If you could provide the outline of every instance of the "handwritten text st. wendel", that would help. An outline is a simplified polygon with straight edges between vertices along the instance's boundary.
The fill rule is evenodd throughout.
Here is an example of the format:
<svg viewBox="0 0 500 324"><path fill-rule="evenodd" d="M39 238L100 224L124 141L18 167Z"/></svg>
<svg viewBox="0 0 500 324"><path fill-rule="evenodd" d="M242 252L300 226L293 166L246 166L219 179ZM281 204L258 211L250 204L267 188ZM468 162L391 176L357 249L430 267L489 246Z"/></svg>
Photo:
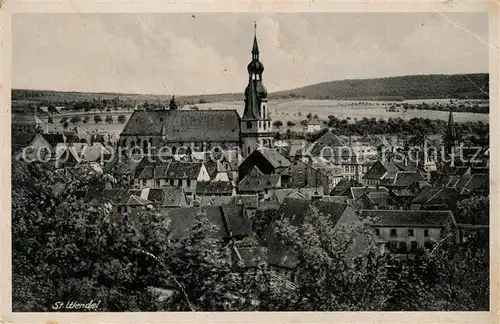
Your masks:
<svg viewBox="0 0 500 324"><path fill-rule="evenodd" d="M69 301L65 302L59 301L55 303L52 305L52 309L57 310L65 309L67 310L71 309L72 310L97 310L101 301L101 300L97 301L91 300L90 302L86 303L80 303L76 301Z"/></svg>

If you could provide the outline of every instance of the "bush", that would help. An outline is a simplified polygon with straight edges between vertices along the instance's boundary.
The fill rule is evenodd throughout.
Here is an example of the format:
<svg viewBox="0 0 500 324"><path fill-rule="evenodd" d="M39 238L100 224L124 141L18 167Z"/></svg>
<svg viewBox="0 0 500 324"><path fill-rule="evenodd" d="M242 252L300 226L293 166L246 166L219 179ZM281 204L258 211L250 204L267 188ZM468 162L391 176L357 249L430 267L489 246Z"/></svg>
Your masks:
<svg viewBox="0 0 500 324"><path fill-rule="evenodd" d="M80 116L73 116L70 120L71 123L75 124L81 122L81 120L82 120Z"/></svg>
<svg viewBox="0 0 500 324"><path fill-rule="evenodd" d="M121 116L118 116L118 122L121 123L125 123L126 119L127 118L123 115L119 115Z"/></svg>
<svg viewBox="0 0 500 324"><path fill-rule="evenodd" d="M102 117L99 115L95 115L94 118L95 123L99 123L102 122Z"/></svg>
<svg viewBox="0 0 500 324"><path fill-rule="evenodd" d="M296 125L294 122L290 121L288 121L287 124L288 127L292 127Z"/></svg>
<svg viewBox="0 0 500 324"><path fill-rule="evenodd" d="M106 121L108 123L113 123L113 117L110 115L106 116L105 122Z"/></svg>
<svg viewBox="0 0 500 324"><path fill-rule="evenodd" d="M278 120L277 120L273 122L273 126L277 128L281 128L283 124L282 121Z"/></svg>

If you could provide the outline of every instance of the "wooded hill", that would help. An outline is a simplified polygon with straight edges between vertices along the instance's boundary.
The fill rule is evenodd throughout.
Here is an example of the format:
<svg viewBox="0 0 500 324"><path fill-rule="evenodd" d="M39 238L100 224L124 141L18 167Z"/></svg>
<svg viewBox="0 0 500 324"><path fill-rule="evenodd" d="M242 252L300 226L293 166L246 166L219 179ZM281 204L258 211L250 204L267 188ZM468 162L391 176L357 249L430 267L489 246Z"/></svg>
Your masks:
<svg viewBox="0 0 500 324"><path fill-rule="evenodd" d="M427 75L418 75L382 78L346 80L325 82L285 91L270 93L269 99L303 98L308 99L342 99L365 100L385 100L426 99L454 98L461 99L487 99L489 91L489 74ZM22 100L38 102L90 101L94 100L116 100L130 102L156 101L169 102L171 95L132 94L114 93L94 93L12 89L12 100ZM243 89L241 93L235 93L200 95L180 96L176 98L186 104L194 104L212 102L237 101L244 100Z"/></svg>

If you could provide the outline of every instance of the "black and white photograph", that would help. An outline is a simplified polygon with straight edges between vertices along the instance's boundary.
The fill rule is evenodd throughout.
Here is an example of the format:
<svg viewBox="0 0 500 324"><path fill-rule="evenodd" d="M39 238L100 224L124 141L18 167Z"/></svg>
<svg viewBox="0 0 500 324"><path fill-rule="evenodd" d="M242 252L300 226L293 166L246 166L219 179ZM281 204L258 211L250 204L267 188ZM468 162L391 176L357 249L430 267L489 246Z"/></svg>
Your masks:
<svg viewBox="0 0 500 324"><path fill-rule="evenodd" d="M1 118L10 118L10 211L11 251L11 312L437 312L490 312L491 291L490 254L490 84L491 17L485 12L84 12L11 14L10 112Z"/></svg>

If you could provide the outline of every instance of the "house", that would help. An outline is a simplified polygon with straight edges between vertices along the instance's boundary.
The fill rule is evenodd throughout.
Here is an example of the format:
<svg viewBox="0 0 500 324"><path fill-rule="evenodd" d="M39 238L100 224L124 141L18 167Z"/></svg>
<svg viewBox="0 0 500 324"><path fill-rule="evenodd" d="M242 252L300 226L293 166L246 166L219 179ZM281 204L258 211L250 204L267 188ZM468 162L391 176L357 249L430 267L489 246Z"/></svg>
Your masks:
<svg viewBox="0 0 500 324"><path fill-rule="evenodd" d="M160 188L169 186L172 187L179 187L183 188L187 195L191 196L196 195L197 182L210 180L207 170L202 162L184 162L178 161L162 162L156 159L155 162L147 162L137 167L135 171L135 176L134 183L139 188Z"/></svg>
<svg viewBox="0 0 500 324"><path fill-rule="evenodd" d="M322 125L321 121L316 118L313 118L308 121L306 126L306 130L308 133L312 133L321 131L322 127Z"/></svg>
<svg viewBox="0 0 500 324"><path fill-rule="evenodd" d="M351 187L362 187L361 183L360 183L353 179L349 180L350 179L342 178L337 184L330 192L330 196L347 196L352 198L351 193Z"/></svg>
<svg viewBox="0 0 500 324"><path fill-rule="evenodd" d="M323 191L322 187L308 187L306 188L296 188L276 189L270 198L270 201L274 202L280 205L284 202L286 198L302 199L307 200L311 200L317 198L319 199L323 197Z"/></svg>
<svg viewBox="0 0 500 324"><path fill-rule="evenodd" d="M429 249L436 245L445 235L456 228L456 222L451 211L431 210L362 210L358 212L361 219L367 219L375 234L387 242L387 248L390 252L403 254L411 252L416 252L424 248Z"/></svg>
<svg viewBox="0 0 500 324"><path fill-rule="evenodd" d="M289 166L280 173L283 188L299 188L320 186L328 193L330 189L334 187L342 178L342 172L340 168L330 164L326 161L318 161L322 158L306 158L293 160Z"/></svg>
<svg viewBox="0 0 500 324"><path fill-rule="evenodd" d="M259 205L259 200L258 195L254 194L240 194L242 195L230 196L203 196L199 197L199 207L210 206L235 205L242 205L246 216L248 219L252 219L254 217Z"/></svg>
<svg viewBox="0 0 500 324"><path fill-rule="evenodd" d="M256 166L238 183L238 192L244 194L259 194L259 199L267 198L271 197L274 190L281 187L281 179L280 175L276 174L265 174L260 171Z"/></svg>
<svg viewBox="0 0 500 324"><path fill-rule="evenodd" d="M287 219L294 226L300 226L308 222L311 217L314 217L316 211L320 214L326 216L329 222L338 230L343 231L345 226L352 224L360 225L360 221L353 209L346 204L317 200L309 200L286 198L284 202L277 211L268 213L269 223L261 232L261 239L268 251L268 258L269 266L283 274L293 281L295 271L298 264L297 254L293 246L288 245L276 235L277 225L280 220ZM366 249L368 245L373 244L379 247L381 252L383 252L382 242L374 240L374 234L368 237L364 234L360 234L355 236L348 254L353 256Z"/></svg>
<svg viewBox="0 0 500 324"><path fill-rule="evenodd" d="M396 173L400 170L395 164L389 161L381 162L383 161L377 160L371 167L363 177L362 181L364 186L373 186L373 187L381 185L383 181L385 182L395 178Z"/></svg>
<svg viewBox="0 0 500 324"><path fill-rule="evenodd" d="M343 155L340 153L345 146L344 144L338 136L329 131L322 136L309 147L308 153L312 156L321 156L327 158L333 156L339 156Z"/></svg>
<svg viewBox="0 0 500 324"><path fill-rule="evenodd" d="M75 126L72 130L63 132L69 143L70 142L91 143L91 137L92 137L88 132L88 131L83 128L79 126Z"/></svg>
<svg viewBox="0 0 500 324"><path fill-rule="evenodd" d="M371 187L351 187L351 196L354 201L360 201L355 203L356 206L364 206L363 208L369 209L376 208L388 208L388 206L392 206L395 202L393 198L390 194L388 189L384 187L375 188Z"/></svg>
<svg viewBox="0 0 500 324"><path fill-rule="evenodd" d="M260 172L267 175L278 174L282 171L290 166L290 161L286 158L273 149L266 148L262 148L254 151L240 164L239 169L239 180L243 179L253 168L257 167Z"/></svg>
<svg viewBox="0 0 500 324"><path fill-rule="evenodd" d="M459 191L455 188L435 188L427 187L422 190L414 199L410 201L410 209L414 210L421 209L431 209L450 210L455 211L457 202L462 199Z"/></svg>
<svg viewBox="0 0 500 324"><path fill-rule="evenodd" d="M185 238L190 234L198 219L203 216L207 217L210 224L217 226L217 230L209 234L210 237L228 241L241 239L253 235L251 224L243 212L243 206L239 205L224 205L220 206L193 207L172 209L168 210L158 210L157 213L170 223L170 232L168 236L169 240L179 240Z"/></svg>

